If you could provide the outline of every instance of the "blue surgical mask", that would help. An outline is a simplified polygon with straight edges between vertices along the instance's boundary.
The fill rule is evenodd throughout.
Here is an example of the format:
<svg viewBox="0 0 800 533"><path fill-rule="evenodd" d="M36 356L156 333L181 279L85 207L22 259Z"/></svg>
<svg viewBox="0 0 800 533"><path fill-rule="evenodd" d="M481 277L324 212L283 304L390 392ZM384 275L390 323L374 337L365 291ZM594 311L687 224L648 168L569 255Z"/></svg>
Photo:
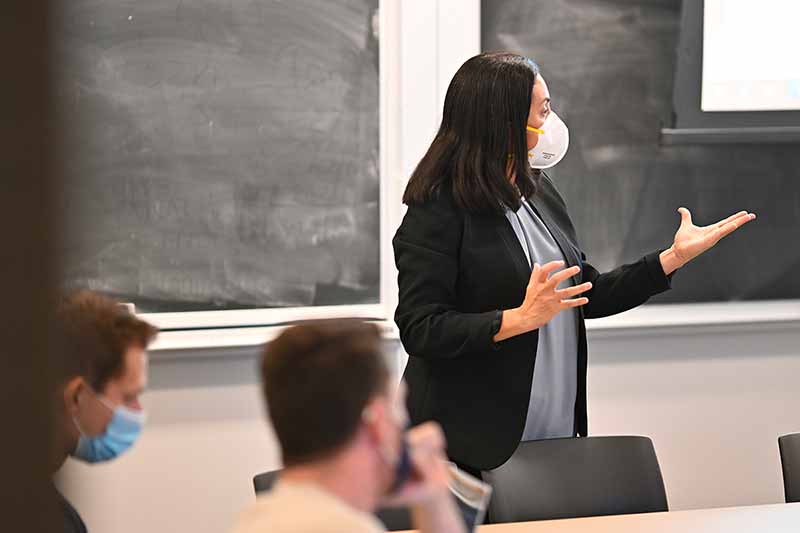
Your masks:
<svg viewBox="0 0 800 533"><path fill-rule="evenodd" d="M78 444L72 455L77 458L89 463L93 463L111 460L117 457L131 447L140 435L146 418L144 411L137 411L121 405L115 406L110 405L100 397L98 397L103 404L113 411L113 416L104 433L96 436L89 436L85 435L76 418L74 421L81 434Z"/></svg>

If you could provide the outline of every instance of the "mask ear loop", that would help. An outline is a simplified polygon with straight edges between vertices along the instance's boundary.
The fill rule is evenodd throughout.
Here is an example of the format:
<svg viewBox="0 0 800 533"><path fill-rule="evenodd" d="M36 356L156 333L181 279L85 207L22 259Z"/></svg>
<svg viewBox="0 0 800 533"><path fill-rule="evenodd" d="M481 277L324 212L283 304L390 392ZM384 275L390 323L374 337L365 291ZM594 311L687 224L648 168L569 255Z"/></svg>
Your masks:
<svg viewBox="0 0 800 533"><path fill-rule="evenodd" d="M117 407L109 401L106 397L99 393L94 390L94 388L84 381L85 386L87 389L97 401L112 413L112 415L116 413ZM86 436L86 434L83 430L78 421L77 416L73 416L73 421L76 427L81 435Z"/></svg>
<svg viewBox="0 0 800 533"><path fill-rule="evenodd" d="M109 400L106 396L96 391L93 387L86 383L87 389L91 392L95 399L99 402L111 412L114 413L116 412L118 408L122 408L131 412L137 413L143 411L140 409L134 409L127 406L123 403L123 404L116 405Z"/></svg>
<svg viewBox="0 0 800 533"><path fill-rule="evenodd" d="M78 420L78 416L73 414L72 420L76 428L81 436L86 436L86 434ZM85 378L81 377L82 382L84 387L96 398L98 397L90 385L86 382Z"/></svg>
<svg viewBox="0 0 800 533"><path fill-rule="evenodd" d="M116 408L116 406L111 403L108 399L103 396L99 394L95 394L95 396L99 402L103 405L113 413L115 412Z"/></svg>
<svg viewBox="0 0 800 533"><path fill-rule="evenodd" d="M98 392L90 385L84 380L84 384L87 389L95 399L107 409L113 413L115 412L116 406L112 403L102 394Z"/></svg>
<svg viewBox="0 0 800 533"><path fill-rule="evenodd" d="M80 435L85 437L87 435L86 434L82 428L77 418L77 416L73 416L72 419L73 422Z"/></svg>
<svg viewBox="0 0 800 533"><path fill-rule="evenodd" d="M529 125L526 125L526 130L537 134L542 135L544 134L544 130L539 128L535 128ZM509 153L507 157L509 160L513 159L513 154Z"/></svg>
<svg viewBox="0 0 800 533"><path fill-rule="evenodd" d="M84 381L84 385L94 398L98 400L103 406L109 409L113 412L113 408L109 407L105 402L103 398L98 395L90 385ZM72 419L74 424L80 435L85 438L89 438L88 434L84 430L81 425L78 419L77 415L72 417Z"/></svg>

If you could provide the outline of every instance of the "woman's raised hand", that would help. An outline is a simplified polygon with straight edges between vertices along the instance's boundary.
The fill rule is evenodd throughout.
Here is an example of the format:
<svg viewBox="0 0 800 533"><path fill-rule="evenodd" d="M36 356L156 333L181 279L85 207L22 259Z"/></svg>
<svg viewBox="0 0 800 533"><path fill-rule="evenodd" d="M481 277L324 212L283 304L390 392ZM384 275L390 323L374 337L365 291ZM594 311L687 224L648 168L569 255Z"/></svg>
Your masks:
<svg viewBox="0 0 800 533"><path fill-rule="evenodd" d="M756 218L756 214L741 211L713 224L701 227L694 225L690 211L682 206L678 211L681 216L681 223L675 235L673 245L668 249L661 253L661 262L665 273L669 274L687 263L712 247L723 238Z"/></svg>
<svg viewBox="0 0 800 533"><path fill-rule="evenodd" d="M591 289L592 284L588 282L575 286L557 289L561 283L580 272L580 267L576 266L565 269L557 270L564 266L564 261L554 261L541 266L535 263L526 291L525 300L519 309L530 326L530 330L535 329L547 323L558 313L564 310L588 304L588 298L584 297L574 298L574 297Z"/></svg>
<svg viewBox="0 0 800 533"><path fill-rule="evenodd" d="M542 266L535 264L527 287L524 301L520 307L504 311L500 330L494 337L495 342L537 329L551 320L555 315L564 310L586 305L589 299L585 297L575 297L593 288L592 284L588 282L560 289L558 287L561 283L580 272L580 267L574 266L563 270L564 261L553 261Z"/></svg>

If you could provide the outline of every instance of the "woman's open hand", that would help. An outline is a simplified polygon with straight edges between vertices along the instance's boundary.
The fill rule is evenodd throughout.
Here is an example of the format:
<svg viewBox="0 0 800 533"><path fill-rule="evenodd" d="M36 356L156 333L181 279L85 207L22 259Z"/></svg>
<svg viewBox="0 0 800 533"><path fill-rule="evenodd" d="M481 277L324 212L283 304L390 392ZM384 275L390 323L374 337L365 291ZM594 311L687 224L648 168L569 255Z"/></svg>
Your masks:
<svg viewBox="0 0 800 533"><path fill-rule="evenodd" d="M661 262L665 273L669 274L687 263L712 247L723 238L757 217L755 214L741 211L726 218L714 224L700 227L693 224L691 214L688 209L682 207L677 210L681 216L681 223L675 235L673 245L661 254Z"/></svg>
<svg viewBox="0 0 800 533"><path fill-rule="evenodd" d="M520 307L510 310L504 311L500 331L493 337L496 342L530 331L537 329L551 320L555 315L564 310L588 304L588 297L575 297L591 289L593 285L589 282L561 289L557 288L562 282L579 273L581 269L577 266L556 271L564 265L564 261L554 261L541 266L537 262L534 266L526 291L525 299Z"/></svg>

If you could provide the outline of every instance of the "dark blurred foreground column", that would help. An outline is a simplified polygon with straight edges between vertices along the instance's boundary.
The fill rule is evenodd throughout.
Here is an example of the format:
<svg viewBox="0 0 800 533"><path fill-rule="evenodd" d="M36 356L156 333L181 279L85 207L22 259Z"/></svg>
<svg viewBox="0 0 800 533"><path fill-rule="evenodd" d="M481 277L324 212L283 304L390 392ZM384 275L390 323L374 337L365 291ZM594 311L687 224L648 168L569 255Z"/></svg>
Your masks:
<svg viewBox="0 0 800 533"><path fill-rule="evenodd" d="M0 401L0 532L57 533L61 527L50 487L50 374L48 362L49 339L46 315L50 308L57 271L52 213L56 167L51 137L45 130L52 125L51 114L47 24L49 2L41 0L12 0L4 3L0 21L0 64L3 70L0 85L0 248Z"/></svg>

